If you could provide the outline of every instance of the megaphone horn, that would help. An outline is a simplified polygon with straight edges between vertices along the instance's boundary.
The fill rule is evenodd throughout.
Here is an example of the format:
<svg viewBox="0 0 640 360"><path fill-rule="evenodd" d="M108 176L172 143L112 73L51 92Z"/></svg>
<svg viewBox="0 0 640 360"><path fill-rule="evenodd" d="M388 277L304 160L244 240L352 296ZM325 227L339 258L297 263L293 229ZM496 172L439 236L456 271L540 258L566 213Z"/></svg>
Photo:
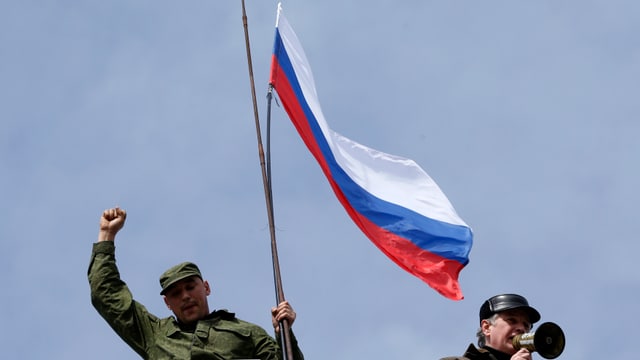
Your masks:
<svg viewBox="0 0 640 360"><path fill-rule="evenodd" d="M547 322L540 325L536 331L515 336L512 341L513 345L516 349L525 348L532 352L536 351L543 357L547 359L554 359L560 355L563 351L565 346L565 337L563 331L557 324L551 322Z"/></svg>

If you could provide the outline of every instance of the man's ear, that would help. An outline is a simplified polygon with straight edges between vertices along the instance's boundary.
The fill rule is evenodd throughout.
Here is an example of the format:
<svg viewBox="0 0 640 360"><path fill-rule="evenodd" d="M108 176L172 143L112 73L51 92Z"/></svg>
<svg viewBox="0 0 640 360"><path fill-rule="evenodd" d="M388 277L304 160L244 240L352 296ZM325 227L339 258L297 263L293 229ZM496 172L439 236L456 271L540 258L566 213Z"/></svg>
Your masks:
<svg viewBox="0 0 640 360"><path fill-rule="evenodd" d="M209 284L207 280L204 280L203 285L204 283L205 291L205 292L208 297L211 293L211 289Z"/></svg>
<svg viewBox="0 0 640 360"><path fill-rule="evenodd" d="M166 305L169 310L172 310L170 305L168 301L166 296L163 295L163 299Z"/></svg>
<svg viewBox="0 0 640 360"><path fill-rule="evenodd" d="M485 336L490 335L490 329L491 323L487 320L482 320L481 325L482 332Z"/></svg>

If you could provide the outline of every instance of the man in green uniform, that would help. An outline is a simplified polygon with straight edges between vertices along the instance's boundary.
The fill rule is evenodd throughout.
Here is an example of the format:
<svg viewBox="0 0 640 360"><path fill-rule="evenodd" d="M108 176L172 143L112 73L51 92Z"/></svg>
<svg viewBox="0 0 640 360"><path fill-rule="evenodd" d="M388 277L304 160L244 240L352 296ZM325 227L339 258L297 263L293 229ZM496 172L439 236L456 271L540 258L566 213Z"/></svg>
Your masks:
<svg viewBox="0 0 640 360"><path fill-rule="evenodd" d="M96 309L122 339L144 359L245 359L278 360L283 358L280 342L275 340L261 327L239 319L232 313L222 310L210 312L207 297L212 290L195 264L188 262L176 265L160 276L161 293L167 306L176 317L160 318L148 312L144 306L133 299L128 287L120 278L115 259L115 238L118 231L123 227L127 213L118 207L103 211L98 239L94 244L88 272L92 303ZM297 316L289 303L285 301L271 309L273 325L279 341L279 323L286 320L291 326ZM294 360L305 359L291 330L290 336Z"/></svg>
<svg viewBox="0 0 640 360"><path fill-rule="evenodd" d="M525 348L518 349L513 346L512 340L515 336L529 332L535 322L539 321L541 316L537 310L530 306L524 297L516 294L500 294L492 297L484 302L479 311L480 327L477 332L478 342L478 349L471 343L462 357L446 357L441 360L528 360L532 360L532 354Z"/></svg>

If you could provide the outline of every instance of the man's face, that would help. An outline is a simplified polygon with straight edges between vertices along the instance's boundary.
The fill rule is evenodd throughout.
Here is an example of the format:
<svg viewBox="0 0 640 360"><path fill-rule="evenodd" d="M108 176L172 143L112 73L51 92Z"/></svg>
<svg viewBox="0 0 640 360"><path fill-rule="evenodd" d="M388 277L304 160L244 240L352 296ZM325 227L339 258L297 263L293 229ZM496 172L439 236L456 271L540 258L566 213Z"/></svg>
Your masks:
<svg viewBox="0 0 640 360"><path fill-rule="evenodd" d="M514 336L525 333L531 330L531 325L527 314L521 310L515 309L505 311L498 314L493 325L487 320L482 320L481 327L486 339L486 345L492 348L503 352L512 355L519 349L514 348L512 344L512 340Z"/></svg>
<svg viewBox="0 0 640 360"><path fill-rule="evenodd" d="M186 324L190 324L196 322L209 314L209 310L207 297L210 293L210 288L208 282L201 279L197 276L191 276L175 283L165 292L164 297L165 304L174 314L181 323Z"/></svg>

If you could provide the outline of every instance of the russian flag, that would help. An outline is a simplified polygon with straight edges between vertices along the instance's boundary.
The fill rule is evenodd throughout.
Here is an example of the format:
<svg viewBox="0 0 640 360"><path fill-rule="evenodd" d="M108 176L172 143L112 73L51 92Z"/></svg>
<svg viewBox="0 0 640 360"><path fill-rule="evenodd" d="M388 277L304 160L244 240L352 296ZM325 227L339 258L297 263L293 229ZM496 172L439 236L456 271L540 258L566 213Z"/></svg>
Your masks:
<svg viewBox="0 0 640 360"><path fill-rule="evenodd" d="M458 215L446 196L428 174L412 160L377 151L347 138L330 129L325 120L319 103L312 72L300 42L282 12L282 6L278 4L275 39L270 76L270 83L277 92L282 104L302 139L321 167L337 197L355 223L377 247L398 265L422 280L445 297L455 300L463 299L458 280L459 273L467 263L473 237L471 229Z"/></svg>

